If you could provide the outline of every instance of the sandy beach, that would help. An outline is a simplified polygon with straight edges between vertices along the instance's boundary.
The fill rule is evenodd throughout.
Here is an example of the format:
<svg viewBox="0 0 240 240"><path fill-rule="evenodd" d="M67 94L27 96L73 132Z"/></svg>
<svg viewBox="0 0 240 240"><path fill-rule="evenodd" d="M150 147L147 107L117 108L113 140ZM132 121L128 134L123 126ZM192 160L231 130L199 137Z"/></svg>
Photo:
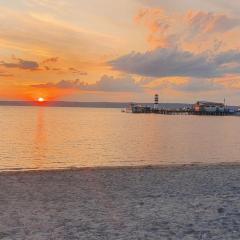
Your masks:
<svg viewBox="0 0 240 240"><path fill-rule="evenodd" d="M200 166L187 166L131 168L88 169L28 172L13 172L0 174L0 239L4 240L17 239L33 240L66 239L162 239L240 239L240 165L222 165Z"/></svg>

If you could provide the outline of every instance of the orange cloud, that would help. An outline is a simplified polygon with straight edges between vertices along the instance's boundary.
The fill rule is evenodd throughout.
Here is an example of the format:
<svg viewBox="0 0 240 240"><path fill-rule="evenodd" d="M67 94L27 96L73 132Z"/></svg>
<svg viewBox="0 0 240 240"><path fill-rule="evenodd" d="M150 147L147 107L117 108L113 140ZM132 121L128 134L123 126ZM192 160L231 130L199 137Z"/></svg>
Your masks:
<svg viewBox="0 0 240 240"><path fill-rule="evenodd" d="M229 74L221 78L216 79L215 81L220 84L224 86L227 89L240 90L240 77L237 75L233 75Z"/></svg>
<svg viewBox="0 0 240 240"><path fill-rule="evenodd" d="M30 100L35 100L39 98L39 97L43 97L46 101L53 101L61 99L66 96L71 95L75 92L77 91L73 89L67 89L49 88L41 88L27 87L29 88L27 92L26 93L26 98Z"/></svg>
<svg viewBox="0 0 240 240"><path fill-rule="evenodd" d="M77 90L73 89L68 89L48 88L35 88L31 86L25 85L10 85L12 86L6 85L8 86L1 86L0 89L0 94L1 98L6 99L13 99L18 100L33 101L37 100L39 97L43 97L45 100L50 101L58 100L66 96L73 94Z"/></svg>
<svg viewBox="0 0 240 240"><path fill-rule="evenodd" d="M12 77L13 75L9 73L2 71L0 71L0 77Z"/></svg>
<svg viewBox="0 0 240 240"><path fill-rule="evenodd" d="M105 75L103 75L97 82L90 84L87 83L78 79L72 80L62 80L58 82L54 83L35 84L31 85L31 86L35 88L44 90L45 89L57 89L61 90L62 89L69 90L88 91L92 91L96 92L100 91L105 92L141 92L143 89L147 81L145 80L140 81L136 81L133 77L126 75L116 77Z"/></svg>
<svg viewBox="0 0 240 240"><path fill-rule="evenodd" d="M139 11L135 17L135 21L139 24L143 24L148 30L147 42L149 43L151 49L158 48L179 47L185 50L198 51L210 50L215 51L224 46L226 50L233 46L236 47L235 38L230 38L230 34L235 33L235 35L240 36L240 31L238 27L240 24L240 19L232 16L220 13L205 12L199 11L189 11L184 13L176 12L168 12L161 8L148 8L139 10Z"/></svg>
<svg viewBox="0 0 240 240"><path fill-rule="evenodd" d="M143 23L146 28L147 26L149 33L148 39L147 37L148 42L152 48L159 47L168 47L171 45L171 41L172 37L169 33L170 28L169 17L163 9L157 8L153 8L149 9L141 9L135 17L135 20L137 24Z"/></svg>

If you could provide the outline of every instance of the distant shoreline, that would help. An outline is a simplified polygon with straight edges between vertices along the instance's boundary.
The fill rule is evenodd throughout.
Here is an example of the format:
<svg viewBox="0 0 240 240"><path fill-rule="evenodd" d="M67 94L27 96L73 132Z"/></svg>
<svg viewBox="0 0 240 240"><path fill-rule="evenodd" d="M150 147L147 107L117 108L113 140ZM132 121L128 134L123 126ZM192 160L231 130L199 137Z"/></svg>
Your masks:
<svg viewBox="0 0 240 240"><path fill-rule="evenodd" d="M41 106L48 107L72 107L93 108L126 108L129 104L129 102L76 102L60 101L56 101L41 103L36 102L32 101L0 101L0 106L32 106L43 107ZM192 106L192 104L182 103L159 103L159 106L163 106L169 108L179 108ZM153 106L153 103L141 103L139 104Z"/></svg>

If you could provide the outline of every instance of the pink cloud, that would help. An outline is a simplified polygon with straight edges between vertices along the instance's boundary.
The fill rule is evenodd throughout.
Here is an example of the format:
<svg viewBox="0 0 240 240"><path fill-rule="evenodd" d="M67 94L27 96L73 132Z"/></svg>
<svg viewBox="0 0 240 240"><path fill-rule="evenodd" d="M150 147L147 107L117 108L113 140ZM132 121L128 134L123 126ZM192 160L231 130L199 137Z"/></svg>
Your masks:
<svg viewBox="0 0 240 240"><path fill-rule="evenodd" d="M159 8L151 8L149 9L141 9L135 17L135 19L136 23L141 24L142 24L148 29L149 33L147 40L148 42L153 48L158 47L167 47L171 45L171 41L172 37L169 33L170 27L170 23L169 18L164 10Z"/></svg>
<svg viewBox="0 0 240 240"><path fill-rule="evenodd" d="M238 26L240 26L240 18L233 17L225 14L219 13L196 11L189 11L184 13L176 12L168 12L161 8L148 8L139 10L134 20L139 24L142 24L148 30L147 41L149 44L151 49L157 48L182 47L180 48L191 46L192 49L201 47L202 48L212 47L212 49L216 50L216 43L222 42L224 45L224 39L227 38L226 34L236 31L240 36L240 32ZM184 50L189 50L188 48Z"/></svg>
<svg viewBox="0 0 240 240"><path fill-rule="evenodd" d="M240 25L240 19L231 17L224 14L218 14L218 13L195 11L191 11L187 13L186 18L188 24L191 29L194 29L200 33L224 32L229 31Z"/></svg>

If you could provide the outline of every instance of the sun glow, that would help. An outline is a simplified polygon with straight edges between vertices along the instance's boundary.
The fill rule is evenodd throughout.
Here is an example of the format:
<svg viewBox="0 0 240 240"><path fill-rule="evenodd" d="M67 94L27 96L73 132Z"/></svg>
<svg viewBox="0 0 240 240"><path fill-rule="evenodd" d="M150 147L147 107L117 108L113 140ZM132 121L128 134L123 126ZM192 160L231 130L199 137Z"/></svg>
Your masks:
<svg viewBox="0 0 240 240"><path fill-rule="evenodd" d="M44 102L46 100L42 97L40 97L36 100L39 102Z"/></svg>

